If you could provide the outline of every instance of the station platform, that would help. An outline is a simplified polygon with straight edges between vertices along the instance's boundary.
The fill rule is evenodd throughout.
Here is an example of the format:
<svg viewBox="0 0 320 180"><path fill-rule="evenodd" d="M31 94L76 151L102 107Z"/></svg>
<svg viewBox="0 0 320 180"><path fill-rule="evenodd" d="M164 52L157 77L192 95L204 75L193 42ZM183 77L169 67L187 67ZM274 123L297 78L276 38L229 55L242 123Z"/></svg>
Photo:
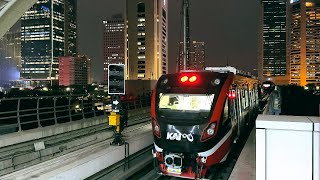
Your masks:
<svg viewBox="0 0 320 180"><path fill-rule="evenodd" d="M1 180L5 180L44 179L64 179L73 180L84 179L104 169L125 158L125 146L111 146L109 142L112 142L113 138L107 140L87 147L44 162L0 177ZM152 129L150 123L145 123L147 124L128 127L123 133L125 141L129 144L129 155L133 154L148 146L150 146L153 142Z"/></svg>
<svg viewBox="0 0 320 180"><path fill-rule="evenodd" d="M229 180L256 180L256 128L254 127L251 132L249 137L237 161L229 178Z"/></svg>

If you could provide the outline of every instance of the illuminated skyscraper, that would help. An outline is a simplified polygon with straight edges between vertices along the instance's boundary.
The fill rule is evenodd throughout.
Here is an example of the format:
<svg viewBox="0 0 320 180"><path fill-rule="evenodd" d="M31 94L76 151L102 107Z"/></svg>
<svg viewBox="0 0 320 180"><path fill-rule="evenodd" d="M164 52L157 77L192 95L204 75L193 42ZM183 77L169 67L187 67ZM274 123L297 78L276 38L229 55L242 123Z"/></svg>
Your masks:
<svg viewBox="0 0 320 180"><path fill-rule="evenodd" d="M286 54L286 0L260 0L261 5L260 8L261 12L260 16L259 49L259 68L258 66L259 74L259 79L263 81L265 80L269 80L273 77L277 77L281 76L283 77L287 75Z"/></svg>
<svg viewBox="0 0 320 180"><path fill-rule="evenodd" d="M18 31L13 32L9 31L0 39L0 53L4 55L4 58L13 60L14 67L15 65L18 71L19 70L20 72L21 66L21 33L22 32Z"/></svg>
<svg viewBox="0 0 320 180"><path fill-rule="evenodd" d="M108 65L111 64L124 64L124 57L125 41L124 24L124 20L122 16L120 15L114 15L112 18L106 21L103 21L104 27L104 78L103 78L105 83L107 83L108 79Z"/></svg>
<svg viewBox="0 0 320 180"><path fill-rule="evenodd" d="M127 39L125 51L126 78L132 80L139 79L143 80L154 79L158 79L163 74L168 73L168 38L168 0L126 0L126 27L125 32L127 35Z"/></svg>
<svg viewBox="0 0 320 180"><path fill-rule="evenodd" d="M22 68L21 77L24 79L29 79L37 81L56 80L58 79L58 57L77 54L76 41L77 37L76 28L76 0L40 0L21 17L21 44Z"/></svg>
<svg viewBox="0 0 320 180"><path fill-rule="evenodd" d="M59 85L61 86L80 85L85 86L91 83L91 60L85 56L80 56L74 57L70 56L67 56L63 57L59 57Z"/></svg>
<svg viewBox="0 0 320 180"><path fill-rule="evenodd" d="M290 4L288 8L289 13L288 20L291 24L288 28L289 33L290 31L288 44L289 48L290 60L290 83L299 85L304 86L308 84L320 84L320 0L290 0L289 2Z"/></svg>
<svg viewBox="0 0 320 180"><path fill-rule="evenodd" d="M187 63L187 69L190 70L203 70L205 66L205 44L204 42L192 41L190 49L190 57L188 62ZM179 45L179 55L177 65L177 69L178 71L183 70L183 42L180 42Z"/></svg>

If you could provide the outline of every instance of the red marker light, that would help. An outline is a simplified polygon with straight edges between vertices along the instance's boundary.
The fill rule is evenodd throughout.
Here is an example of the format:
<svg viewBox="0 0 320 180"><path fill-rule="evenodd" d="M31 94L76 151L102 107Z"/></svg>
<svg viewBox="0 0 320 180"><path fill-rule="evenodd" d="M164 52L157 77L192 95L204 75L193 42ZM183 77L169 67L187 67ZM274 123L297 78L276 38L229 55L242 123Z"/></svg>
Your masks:
<svg viewBox="0 0 320 180"><path fill-rule="evenodd" d="M236 92L234 91L229 91L228 96L228 98L232 99L236 98Z"/></svg>
<svg viewBox="0 0 320 180"><path fill-rule="evenodd" d="M181 79L181 82L185 82L188 81L189 78L187 76L183 76Z"/></svg>
<svg viewBox="0 0 320 180"><path fill-rule="evenodd" d="M195 76L193 76L189 78L189 80L191 83L196 81L197 79L197 77Z"/></svg>

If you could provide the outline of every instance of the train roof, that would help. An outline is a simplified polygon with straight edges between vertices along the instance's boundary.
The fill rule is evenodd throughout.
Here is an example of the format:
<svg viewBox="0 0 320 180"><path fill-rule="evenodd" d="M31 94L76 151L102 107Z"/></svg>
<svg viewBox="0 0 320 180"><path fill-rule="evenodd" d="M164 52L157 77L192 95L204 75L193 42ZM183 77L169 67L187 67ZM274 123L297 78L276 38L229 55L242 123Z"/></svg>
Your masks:
<svg viewBox="0 0 320 180"><path fill-rule="evenodd" d="M205 67L204 70L207 71L217 72L222 73L226 73L230 72L234 74L237 74L237 69L233 67L229 66L225 66L227 67Z"/></svg>
<svg viewBox="0 0 320 180"><path fill-rule="evenodd" d="M225 66L227 67L205 67L204 70L182 70L179 72L209 72L226 73L232 73L237 76L243 76L249 78L256 79L258 78L254 76L249 72L248 72L241 70L234 68L236 67L229 66Z"/></svg>
<svg viewBox="0 0 320 180"><path fill-rule="evenodd" d="M249 72L248 72L241 70L235 68L235 67L230 66L226 66L224 67L205 67L204 69L205 71L209 71L223 73L228 73L230 72L236 75L237 76L242 76L254 79L256 79L258 78L254 76Z"/></svg>

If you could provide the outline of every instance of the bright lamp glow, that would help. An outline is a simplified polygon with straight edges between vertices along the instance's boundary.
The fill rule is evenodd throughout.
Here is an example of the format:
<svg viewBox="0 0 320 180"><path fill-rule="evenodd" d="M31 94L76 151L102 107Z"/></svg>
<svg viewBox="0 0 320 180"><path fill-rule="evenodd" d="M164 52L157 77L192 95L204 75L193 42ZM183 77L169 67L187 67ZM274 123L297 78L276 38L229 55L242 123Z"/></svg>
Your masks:
<svg viewBox="0 0 320 180"><path fill-rule="evenodd" d="M189 81L191 82L195 82L197 79L197 77L195 76L191 76L193 77L190 77Z"/></svg>
<svg viewBox="0 0 320 180"><path fill-rule="evenodd" d="M181 82L185 82L188 81L189 78L187 76L183 76L181 79Z"/></svg>

